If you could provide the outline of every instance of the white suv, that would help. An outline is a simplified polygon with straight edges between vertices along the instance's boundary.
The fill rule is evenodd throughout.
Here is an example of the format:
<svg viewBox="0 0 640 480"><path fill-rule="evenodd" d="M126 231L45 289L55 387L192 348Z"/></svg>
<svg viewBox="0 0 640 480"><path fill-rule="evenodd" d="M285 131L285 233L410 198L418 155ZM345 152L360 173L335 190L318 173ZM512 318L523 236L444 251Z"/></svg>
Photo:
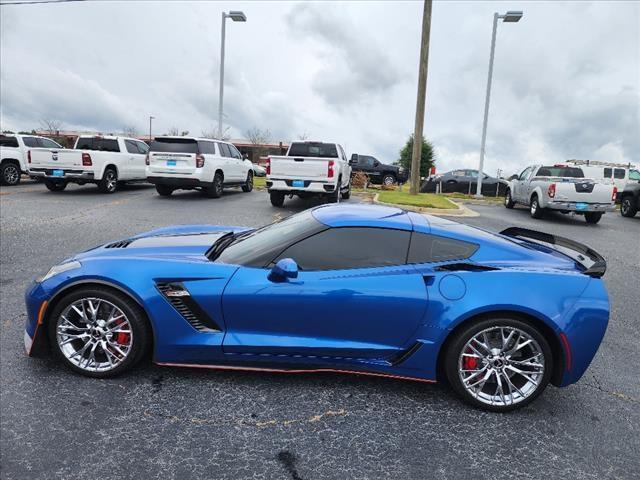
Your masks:
<svg viewBox="0 0 640 480"><path fill-rule="evenodd" d="M175 189L201 189L208 197L217 198L221 196L224 187L233 186L241 186L244 192L250 192L253 188L253 171L251 161L243 159L241 154L233 144L221 141L202 138L186 137L156 137L150 146L146 161L146 175L149 182L155 184L157 192L163 196L170 196Z"/></svg>
<svg viewBox="0 0 640 480"><path fill-rule="evenodd" d="M58 143L48 138L35 135L19 135L0 135L0 184L5 185L17 185L20 181L21 173L28 173L28 149L63 149Z"/></svg>

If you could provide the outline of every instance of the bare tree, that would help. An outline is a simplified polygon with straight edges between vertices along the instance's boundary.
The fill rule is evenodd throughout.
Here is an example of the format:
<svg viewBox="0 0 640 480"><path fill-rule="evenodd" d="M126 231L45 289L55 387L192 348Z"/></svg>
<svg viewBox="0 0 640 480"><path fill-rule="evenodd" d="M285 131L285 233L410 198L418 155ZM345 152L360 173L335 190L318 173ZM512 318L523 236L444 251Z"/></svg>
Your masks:
<svg viewBox="0 0 640 480"><path fill-rule="evenodd" d="M217 139L217 130L215 127L211 127L209 130L204 129L200 132L203 138L213 139Z"/></svg>
<svg viewBox="0 0 640 480"><path fill-rule="evenodd" d="M176 127L172 127L168 130L167 135L172 136L179 136L180 134L180 132L178 128Z"/></svg>
<svg viewBox="0 0 640 480"><path fill-rule="evenodd" d="M263 145L269 143L271 135L271 133L268 129L262 130L256 127L248 130L245 133L246 138L254 145Z"/></svg>
<svg viewBox="0 0 640 480"><path fill-rule="evenodd" d="M57 135L61 129L63 124L61 121L54 119L40 119L40 123L43 129L44 130L51 135Z"/></svg>
<svg viewBox="0 0 640 480"><path fill-rule="evenodd" d="M129 126L124 126L122 130L124 135L130 137L135 137L138 135L138 131L136 127L131 125Z"/></svg>
<svg viewBox="0 0 640 480"><path fill-rule="evenodd" d="M306 132L299 133L297 136L298 140L303 141L304 141L308 140L309 136L309 133L305 131Z"/></svg>
<svg viewBox="0 0 640 480"><path fill-rule="evenodd" d="M185 130L181 132L181 136L187 136L189 133L189 131L187 130Z"/></svg>

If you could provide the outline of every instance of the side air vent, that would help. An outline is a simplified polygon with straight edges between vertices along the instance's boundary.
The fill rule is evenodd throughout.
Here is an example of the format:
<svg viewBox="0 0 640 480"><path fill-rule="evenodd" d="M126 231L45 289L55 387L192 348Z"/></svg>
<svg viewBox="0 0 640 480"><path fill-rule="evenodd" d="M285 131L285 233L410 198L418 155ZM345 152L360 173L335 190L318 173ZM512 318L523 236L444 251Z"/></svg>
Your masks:
<svg viewBox="0 0 640 480"><path fill-rule="evenodd" d="M191 296L187 289L180 282L163 282L157 284L157 288L167 300L183 318L197 330L203 332L220 332L221 328L213 321Z"/></svg>
<svg viewBox="0 0 640 480"><path fill-rule="evenodd" d="M468 271L473 272L492 271L499 270L499 268L469 263L455 263L453 264L442 265L435 268L435 270L440 271Z"/></svg>
<svg viewBox="0 0 640 480"><path fill-rule="evenodd" d="M105 248L109 249L116 248L125 248L134 241L130 239L126 239L128 240L123 240L115 242L105 245Z"/></svg>

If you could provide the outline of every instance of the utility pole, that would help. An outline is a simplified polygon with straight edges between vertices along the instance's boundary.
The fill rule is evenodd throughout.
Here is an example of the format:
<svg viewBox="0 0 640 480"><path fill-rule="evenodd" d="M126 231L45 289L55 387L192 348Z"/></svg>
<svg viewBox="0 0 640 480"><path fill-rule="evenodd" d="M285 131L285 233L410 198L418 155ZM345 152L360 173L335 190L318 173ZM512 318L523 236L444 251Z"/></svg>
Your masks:
<svg viewBox="0 0 640 480"><path fill-rule="evenodd" d="M420 170L424 121L427 76L428 72L428 60L432 4L432 0L425 0L423 14L421 46L420 55L417 100L415 122L411 168L411 177L410 194L415 195L419 193L420 185Z"/></svg>
<svg viewBox="0 0 640 480"><path fill-rule="evenodd" d="M155 117L150 115L149 118L149 142L153 141L152 140L152 121Z"/></svg>

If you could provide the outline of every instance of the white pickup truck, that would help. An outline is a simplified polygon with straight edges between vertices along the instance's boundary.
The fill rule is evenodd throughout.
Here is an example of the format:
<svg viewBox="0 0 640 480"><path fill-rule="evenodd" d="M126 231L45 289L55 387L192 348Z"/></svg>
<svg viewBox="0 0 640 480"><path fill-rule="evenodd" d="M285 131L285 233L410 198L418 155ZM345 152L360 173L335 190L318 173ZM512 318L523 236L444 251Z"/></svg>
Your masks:
<svg viewBox="0 0 640 480"><path fill-rule="evenodd" d="M68 183L76 183L82 185L88 183L95 183L103 193L114 193L120 183L135 181L146 181L146 170L145 160L148 149L147 144L137 139L113 136L80 136L76 141L74 149L47 149L31 150L28 166L29 175L33 178L42 178L47 188L52 191L61 191L65 189Z"/></svg>
<svg viewBox="0 0 640 480"><path fill-rule="evenodd" d="M285 197L296 195L302 198L317 196L325 197L332 203L339 202L340 198L349 199L351 190L351 169L344 151L341 145L334 143L312 142L292 142L285 156L270 156L266 164L267 176L266 185L269 192L272 205L278 207L283 206Z"/></svg>
<svg viewBox="0 0 640 480"><path fill-rule="evenodd" d="M506 191L504 204L506 208L512 208L517 204L529 205L531 217L538 219L543 217L546 210L555 210L564 213L572 212L576 214L584 215L587 223L598 223L604 212L615 210L615 202L617 191L616 185L597 183L592 179L584 178L584 174L581 168L567 165L532 165L523 170L518 177L510 181Z"/></svg>
<svg viewBox="0 0 640 480"><path fill-rule="evenodd" d="M48 138L35 135L29 135L17 134L15 135L0 135L0 184L5 185L12 186L20 183L21 173L28 173L28 152L30 149L41 148L47 149L51 148L58 149L64 148L56 142Z"/></svg>

